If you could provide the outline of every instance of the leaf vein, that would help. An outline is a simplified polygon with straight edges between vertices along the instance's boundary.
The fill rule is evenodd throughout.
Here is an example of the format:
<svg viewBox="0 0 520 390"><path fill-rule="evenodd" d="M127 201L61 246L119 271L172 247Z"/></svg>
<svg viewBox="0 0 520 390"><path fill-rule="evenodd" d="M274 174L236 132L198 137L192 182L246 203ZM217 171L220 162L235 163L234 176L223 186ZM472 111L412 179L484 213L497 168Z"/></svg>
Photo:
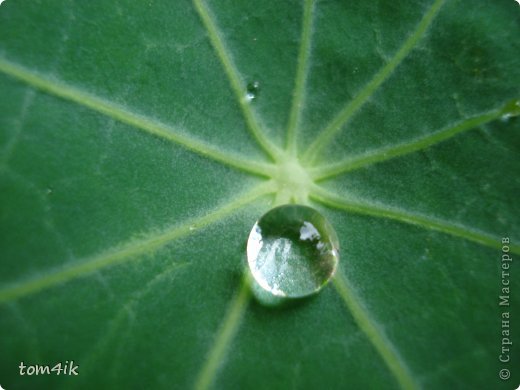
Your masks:
<svg viewBox="0 0 520 390"><path fill-rule="evenodd" d="M357 95L349 102L320 133L304 154L304 159L310 163L314 161L322 150L331 142L333 138L374 93L390 76L407 55L413 50L424 35L442 7L444 0L436 0L423 17L412 34L407 38L403 44L388 63L382 67Z"/></svg>
<svg viewBox="0 0 520 390"><path fill-rule="evenodd" d="M160 138L168 140L202 156L241 170L261 176L269 176L272 169L271 164L248 161L221 151L200 141L182 134L177 130L153 119L145 116L132 113L123 107L114 103L58 81L47 78L20 65L0 58L0 72L12 77L46 93L81 105L128 125Z"/></svg>
<svg viewBox="0 0 520 390"><path fill-rule="evenodd" d="M207 354L207 358L197 377L194 388L196 390L207 390L212 383L222 362L225 353L235 334L238 329L240 322L249 302L250 296L250 290L248 278L245 275L242 280L240 288L237 294L232 300L228 307L228 310L224 318L217 334L213 345Z"/></svg>
<svg viewBox="0 0 520 390"><path fill-rule="evenodd" d="M34 98L34 90L29 88L27 89L22 100L20 113L19 114L18 120L15 126L14 133L5 146L2 155L0 159L0 170L6 171L10 159L16 148L17 144L18 144L23 130L25 119L31 105L32 105Z"/></svg>
<svg viewBox="0 0 520 390"><path fill-rule="evenodd" d="M266 182L256 187L244 195L208 214L202 217L191 220L180 225L143 239L137 240L132 240L98 255L71 265L65 266L35 277L10 284L0 289L0 304L16 300L52 287L84 276L104 268L129 261L132 258L142 255L152 253L175 239L189 235L194 228L202 228L221 219L241 207L253 201L259 197L273 192L272 182Z"/></svg>
<svg viewBox="0 0 520 390"><path fill-rule="evenodd" d="M313 12L315 4L315 0L305 0L300 45L298 57L297 68L292 104L289 118L287 134L287 145L286 149L293 155L297 155L297 138L298 128L301 117L301 112L305 98L305 86L308 72L312 32Z"/></svg>
<svg viewBox="0 0 520 390"><path fill-rule="evenodd" d="M172 273L176 273L179 269L189 264L190 263L173 263L168 265L165 269L157 274L138 290L131 294L131 295L122 305L103 332L103 337L99 338L89 353L82 358L82 366L89 367L98 353L99 353L108 347L108 343L120 333L118 332L123 320L128 317L130 319L134 317L134 307L141 301L143 297L150 293L155 286L166 278L170 277ZM132 326L130 323L128 327Z"/></svg>
<svg viewBox="0 0 520 390"><path fill-rule="evenodd" d="M327 165L310 170L314 180L318 181L332 178L341 174L353 171L371 165L425 149L447 140L461 133L471 130L496 119L503 115L503 107L491 111L471 117L445 128L424 136L399 144L381 148L332 164Z"/></svg>
<svg viewBox="0 0 520 390"><path fill-rule="evenodd" d="M334 284L337 291L349 310L356 322L383 360L400 385L404 389L415 389L419 387L415 382L406 364L402 359L400 355L393 345L378 326L365 307L361 304L360 299L349 284L344 276L338 272L334 279Z"/></svg>
<svg viewBox="0 0 520 390"><path fill-rule="evenodd" d="M221 33L218 27L214 21L207 6L203 0L193 0L194 5L207 31L209 39L224 69L241 110L249 130L256 141L262 149L270 157L274 160L278 159L280 155L279 149L273 144L269 140L264 133L251 107L244 97L245 93L245 84L237 69L227 48Z"/></svg>
<svg viewBox="0 0 520 390"><path fill-rule="evenodd" d="M461 238L495 249L501 249L501 238L487 233L472 229L466 226L460 224L456 224L432 217L400 209L393 208L383 205L377 205L366 203L362 203L346 200L335 194L318 186L314 186L310 194L311 198L327 206L354 213L393 220L421 227L428 230L438 231L442 233ZM520 246L516 245L510 245L511 253L520 254Z"/></svg>

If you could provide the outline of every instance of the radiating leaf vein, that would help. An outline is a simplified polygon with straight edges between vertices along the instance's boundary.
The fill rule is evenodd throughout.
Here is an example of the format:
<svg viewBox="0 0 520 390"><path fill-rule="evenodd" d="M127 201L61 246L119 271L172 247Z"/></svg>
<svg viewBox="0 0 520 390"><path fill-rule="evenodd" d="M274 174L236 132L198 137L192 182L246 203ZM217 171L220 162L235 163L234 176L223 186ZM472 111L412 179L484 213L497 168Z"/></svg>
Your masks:
<svg viewBox="0 0 520 390"><path fill-rule="evenodd" d="M477 128L482 125L503 116L503 107L469 118L430 134L400 144L385 147L357 156L351 157L340 162L323 166L310 170L313 179L317 181L332 178L341 174L359 169L376 163L386 161L404 155L419 151L449 139L463 132Z"/></svg>
<svg viewBox="0 0 520 390"><path fill-rule="evenodd" d="M256 187L244 195L208 214L202 217L188 221L180 225L140 240L132 240L98 255L71 265L67 265L40 275L5 286L0 289L0 304L19 299L46 289L87 275L101 269L123 263L142 255L152 253L175 239L189 235L195 229L204 227L223 218L243 206L253 201L259 197L273 192L273 186L269 181Z"/></svg>
<svg viewBox="0 0 520 390"><path fill-rule="evenodd" d="M333 138L374 93L380 85L384 83L402 61L416 46L420 40L424 35L435 18L443 4L445 0L436 0L425 14L412 34L407 38L403 44L392 58L366 85L334 118L322 131L320 131L318 136L303 155L303 158L309 165L317 158L320 153L330 142Z"/></svg>
<svg viewBox="0 0 520 390"><path fill-rule="evenodd" d="M240 323L243 313L247 307L250 297L250 289L247 275L244 276L239 290L237 294L232 300L230 304L221 326L215 338L215 341L207 356L204 364L197 377L195 385L195 390L203 390L208 389L214 379L218 369L222 362L224 355L236 332Z"/></svg>
<svg viewBox="0 0 520 390"><path fill-rule="evenodd" d="M142 115L135 114L121 106L71 86L29 70L22 66L4 59L0 59L0 72L26 83L44 92L89 108L131 126L153 135L173 142L200 155L241 170L263 176L269 176L272 169L270 164L254 162L235 156L187 136L175 129L155 120Z"/></svg>
<svg viewBox="0 0 520 390"><path fill-rule="evenodd" d="M360 300L344 276L338 272L334 279L334 284L336 289L348 308L357 324L367 337L381 357L402 388L407 390L419 388L411 374L409 369L393 345L387 338L366 309L360 302Z"/></svg>
<svg viewBox="0 0 520 390"><path fill-rule="evenodd" d="M305 93L305 87L308 70L308 66L311 50L311 42L313 15L313 11L315 4L315 0L306 0L304 4L304 11L302 25L302 30L297 65L294 92L293 90L292 104L289 116L289 120L287 128L287 144L286 149L293 155L297 155L297 134L301 115L302 107L304 103Z"/></svg>
<svg viewBox="0 0 520 390"><path fill-rule="evenodd" d="M221 33L213 19L207 6L203 0L194 0L194 5L208 33L208 36L229 80L231 88L242 111L249 130L262 149L273 159L277 160L280 154L279 150L267 137L261 127L258 120L251 107L245 99L245 84L237 69L227 48Z"/></svg>
<svg viewBox="0 0 520 390"><path fill-rule="evenodd" d="M440 232L465 239L491 248L497 249L501 249L501 238L487 233L472 229L464 225L458 224L432 217L400 209L378 204L362 203L345 199L340 196L318 186L314 186L310 194L310 198L327 206L354 213L393 220L422 227L423 228ZM520 254L520 246L514 244L510 246L512 253Z"/></svg>

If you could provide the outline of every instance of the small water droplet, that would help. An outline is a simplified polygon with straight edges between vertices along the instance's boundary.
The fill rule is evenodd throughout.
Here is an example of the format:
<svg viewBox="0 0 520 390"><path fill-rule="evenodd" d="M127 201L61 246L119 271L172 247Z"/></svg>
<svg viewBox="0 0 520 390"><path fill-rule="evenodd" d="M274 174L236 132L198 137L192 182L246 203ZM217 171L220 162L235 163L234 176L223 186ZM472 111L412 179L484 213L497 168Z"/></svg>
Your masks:
<svg viewBox="0 0 520 390"><path fill-rule="evenodd" d="M246 90L245 101L250 102L254 100L258 97L258 95L260 88L260 84L258 81L254 81L247 84Z"/></svg>
<svg viewBox="0 0 520 390"><path fill-rule="evenodd" d="M335 231L325 218L317 211L310 207L297 205L285 205L273 209L262 216L254 225L249 236L247 247L248 264L252 275L257 284L274 296L293 298L303 297L317 292L331 279L335 272L339 258L339 243Z"/></svg>
<svg viewBox="0 0 520 390"><path fill-rule="evenodd" d="M49 187L45 190L45 192L47 195L51 195L53 191L53 189Z"/></svg>
<svg viewBox="0 0 520 390"><path fill-rule="evenodd" d="M189 230L192 231L196 230L196 227L192 225L193 226L189 226Z"/></svg>
<svg viewBox="0 0 520 390"><path fill-rule="evenodd" d="M502 116L501 117L502 120L507 121L509 118L514 117L520 115L520 100L511 100L513 101L509 101L506 105L505 104L501 111Z"/></svg>

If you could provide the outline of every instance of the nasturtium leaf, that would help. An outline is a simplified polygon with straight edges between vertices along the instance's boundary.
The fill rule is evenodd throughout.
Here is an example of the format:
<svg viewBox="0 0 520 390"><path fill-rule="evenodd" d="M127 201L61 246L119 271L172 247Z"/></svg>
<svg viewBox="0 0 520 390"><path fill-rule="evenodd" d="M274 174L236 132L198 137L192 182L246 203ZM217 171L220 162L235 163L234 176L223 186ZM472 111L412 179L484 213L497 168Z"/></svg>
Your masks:
<svg viewBox="0 0 520 390"><path fill-rule="evenodd" d="M235 2L230 0L130 1L6 1L0 5L0 384L5 389L106 388L185 389L444 388L513 389L520 383L520 329L516 324L520 308L519 247L520 108L520 8L514 0L482 2L454 0L348 2L325 0ZM337 233L341 247L340 264L333 281L314 296L279 306L267 306L253 296L246 268L246 240L255 221L273 207L290 202L310 206L325 216ZM54 367L77 365L78 375L34 375L35 365Z"/></svg>

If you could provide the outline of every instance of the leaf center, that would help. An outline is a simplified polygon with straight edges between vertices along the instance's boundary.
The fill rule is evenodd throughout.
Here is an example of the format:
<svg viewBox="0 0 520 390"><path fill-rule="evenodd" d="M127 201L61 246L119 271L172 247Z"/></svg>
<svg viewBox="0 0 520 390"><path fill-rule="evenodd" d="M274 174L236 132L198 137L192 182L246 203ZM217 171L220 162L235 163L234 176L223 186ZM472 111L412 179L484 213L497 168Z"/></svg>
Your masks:
<svg viewBox="0 0 520 390"><path fill-rule="evenodd" d="M303 204L307 203L308 195L313 183L312 179L307 171L294 156L286 156L279 160L276 166L276 169L273 175L273 179L276 184L279 203L290 203L294 202Z"/></svg>

